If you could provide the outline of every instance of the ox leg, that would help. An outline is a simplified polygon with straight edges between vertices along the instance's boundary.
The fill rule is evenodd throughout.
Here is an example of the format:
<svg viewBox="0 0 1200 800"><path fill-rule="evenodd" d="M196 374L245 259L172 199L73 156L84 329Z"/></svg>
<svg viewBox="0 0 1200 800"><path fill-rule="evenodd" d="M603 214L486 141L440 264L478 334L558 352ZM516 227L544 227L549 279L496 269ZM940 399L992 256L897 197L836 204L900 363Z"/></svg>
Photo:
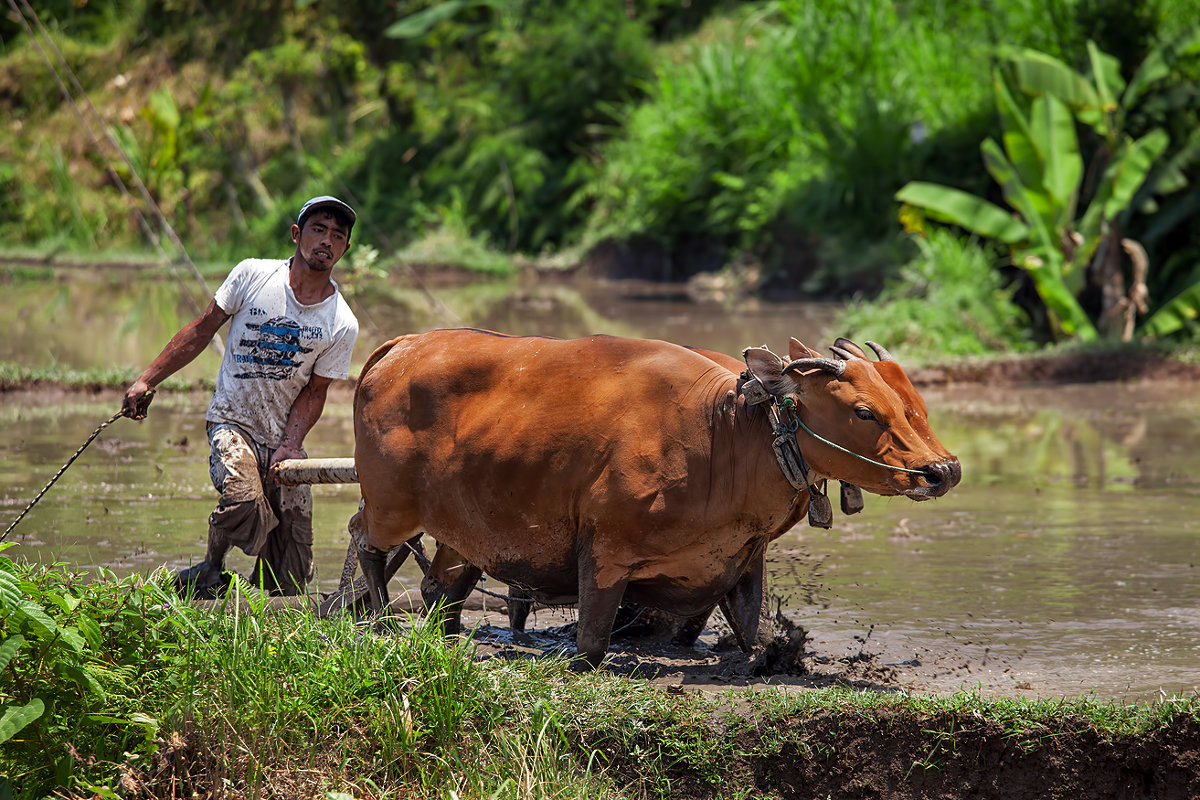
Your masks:
<svg viewBox="0 0 1200 800"><path fill-rule="evenodd" d="M534 601L532 593L520 588L510 586L508 593L507 611L511 630L515 632L525 632L527 620Z"/></svg>
<svg viewBox="0 0 1200 800"><path fill-rule="evenodd" d="M359 509L350 519L347 526L350 540L338 589L324 598L319 607L319 615L325 617L350 609L357 618L365 609L370 609L370 593L366 576L354 579L361 560L358 554L365 545L367 533L364 512L365 503L360 501ZM424 572L429 563L421 543L421 534L417 534L403 544L393 548L388 552L382 575L382 582L386 586L411 553Z"/></svg>
<svg viewBox="0 0 1200 800"><path fill-rule="evenodd" d="M387 553L361 541L358 546L358 555L359 561L367 587L367 597L368 607L373 614L377 616L382 615L388 607L390 602L387 589L387 580L385 576Z"/></svg>
<svg viewBox="0 0 1200 800"><path fill-rule="evenodd" d="M715 605L706 611L696 615L684 618L671 639L672 644L685 647L693 647L699 636L703 631L715 607Z"/></svg>
<svg viewBox="0 0 1200 800"><path fill-rule="evenodd" d="M770 616L765 587L765 545L751 559L744 573L731 590L718 603L731 627L741 649L745 652L751 652L765 645L769 636L769 625L761 624Z"/></svg>
<svg viewBox="0 0 1200 800"><path fill-rule="evenodd" d="M361 614L364 607L369 608L370 603L368 583L365 576L354 579L354 572L361 559L358 557L359 549L353 540L348 547L346 566L338 589L323 600L319 609L320 616L329 616L350 609L356 615ZM418 534L403 544L393 548L387 554L381 578L384 585L389 582L411 554L424 572L429 563Z"/></svg>
<svg viewBox="0 0 1200 800"><path fill-rule="evenodd" d="M591 536L586 536L586 546L581 546L579 553L579 592L577 638L577 651L592 668L598 667L609 648L614 622L629 579L624 577L609 585L601 585L597 572L599 572L590 544Z"/></svg>
<svg viewBox="0 0 1200 800"><path fill-rule="evenodd" d="M461 614L463 602L473 589L482 574L482 570L471 564L456 551L440 543L420 585L427 615L440 608L441 620L445 635L457 634L461 628Z"/></svg>

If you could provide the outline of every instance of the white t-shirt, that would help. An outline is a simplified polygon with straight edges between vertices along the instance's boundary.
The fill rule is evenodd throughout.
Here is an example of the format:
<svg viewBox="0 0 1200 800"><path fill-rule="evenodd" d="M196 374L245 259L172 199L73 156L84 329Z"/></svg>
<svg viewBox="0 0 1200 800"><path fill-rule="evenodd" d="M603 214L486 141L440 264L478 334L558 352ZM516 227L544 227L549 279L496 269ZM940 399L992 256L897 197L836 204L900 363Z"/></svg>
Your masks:
<svg viewBox="0 0 1200 800"><path fill-rule="evenodd" d="M245 259L233 269L214 296L218 306L231 316L225 352L206 419L211 422L238 424L262 444L274 449L282 442L288 415L295 399L313 374L334 379L346 379L359 324L334 283L335 293L319 303L305 306L298 302L288 282L289 260L269 259Z"/></svg>

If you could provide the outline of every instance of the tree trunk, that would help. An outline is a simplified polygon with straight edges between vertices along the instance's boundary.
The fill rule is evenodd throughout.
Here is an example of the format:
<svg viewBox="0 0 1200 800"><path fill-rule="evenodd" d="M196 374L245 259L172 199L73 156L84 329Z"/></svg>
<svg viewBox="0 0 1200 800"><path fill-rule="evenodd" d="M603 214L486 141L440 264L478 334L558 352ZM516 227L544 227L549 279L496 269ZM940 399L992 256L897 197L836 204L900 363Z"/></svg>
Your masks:
<svg viewBox="0 0 1200 800"><path fill-rule="evenodd" d="M1122 266L1122 252L1120 231L1115 223L1109 223L1107 232L1097 249L1096 253L1088 269L1088 280L1100 299L1100 310L1097 324L1097 328L1101 335L1107 338L1120 336L1125 328L1124 307L1126 303L1125 282Z"/></svg>

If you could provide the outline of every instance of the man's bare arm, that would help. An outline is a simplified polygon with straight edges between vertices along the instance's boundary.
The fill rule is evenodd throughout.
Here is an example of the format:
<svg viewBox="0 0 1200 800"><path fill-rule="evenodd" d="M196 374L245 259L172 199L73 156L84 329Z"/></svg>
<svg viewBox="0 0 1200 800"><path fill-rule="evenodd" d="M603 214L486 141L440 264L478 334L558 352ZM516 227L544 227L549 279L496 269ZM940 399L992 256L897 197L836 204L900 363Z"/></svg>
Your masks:
<svg viewBox="0 0 1200 800"><path fill-rule="evenodd" d="M283 442L273 455L269 467L272 477L276 476L278 462L282 460L303 457L302 449L304 438L321 416L326 400L329 387L334 379L313 374L308 384L303 388L291 407L285 429Z"/></svg>
<svg viewBox="0 0 1200 800"><path fill-rule="evenodd" d="M229 317L213 300L202 314L186 325L170 340L160 353L126 391L123 403L123 409L126 416L136 420L143 419L147 414L149 403L155 389L161 381L188 365L207 347L219 329Z"/></svg>

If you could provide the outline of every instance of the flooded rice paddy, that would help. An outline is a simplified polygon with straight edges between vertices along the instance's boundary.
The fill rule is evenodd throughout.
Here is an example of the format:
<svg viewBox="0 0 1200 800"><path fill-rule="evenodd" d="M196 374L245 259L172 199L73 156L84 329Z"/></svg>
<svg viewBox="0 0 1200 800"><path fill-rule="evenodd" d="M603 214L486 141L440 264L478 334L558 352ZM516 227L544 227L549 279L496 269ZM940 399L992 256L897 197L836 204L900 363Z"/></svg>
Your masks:
<svg viewBox="0 0 1200 800"><path fill-rule="evenodd" d="M920 675L919 688L1138 699L1200 690L1200 486L1195 467L1200 435L1200 386L1186 383L1141 382L1013 389L966 385L925 389L934 430L963 463L964 482L944 499L924 504L866 495L866 512L849 518L836 511L832 531L799 526L774 543L769 553L772 588L785 614L812 632L811 651L825 660L869 653L877 663ZM8 555L89 570L104 567L119 575L183 566L203 555L206 518L215 496L209 483L203 421L207 395L162 393L143 424L122 419L106 430L12 534ZM470 288L438 294L461 322L513 332L570 335L599 332L649 336L731 352L764 342L780 352L791 334L816 347L832 340L829 308L695 302L672 289L632 285L578 289L567 286ZM35 284L14 293L0 359L35 366L133 366L146 362L188 315L168 285L151 283L137 298L100 280L92 286ZM50 391L0 394L0 525L6 527L94 428L120 406L117 392L89 394ZM357 506L356 486L315 487L317 589L335 589L346 550L346 522ZM360 365L374 346L394 334L443 324L428 307L408 296L357 297L364 330L354 361ZM352 455L349 391L339 392L306 443L311 457ZM215 373L215 354L192 367L198 376ZM396 580L414 588L419 575L407 564ZM237 552L230 566L245 572L251 560ZM903 364L904 350L886 342Z"/></svg>

